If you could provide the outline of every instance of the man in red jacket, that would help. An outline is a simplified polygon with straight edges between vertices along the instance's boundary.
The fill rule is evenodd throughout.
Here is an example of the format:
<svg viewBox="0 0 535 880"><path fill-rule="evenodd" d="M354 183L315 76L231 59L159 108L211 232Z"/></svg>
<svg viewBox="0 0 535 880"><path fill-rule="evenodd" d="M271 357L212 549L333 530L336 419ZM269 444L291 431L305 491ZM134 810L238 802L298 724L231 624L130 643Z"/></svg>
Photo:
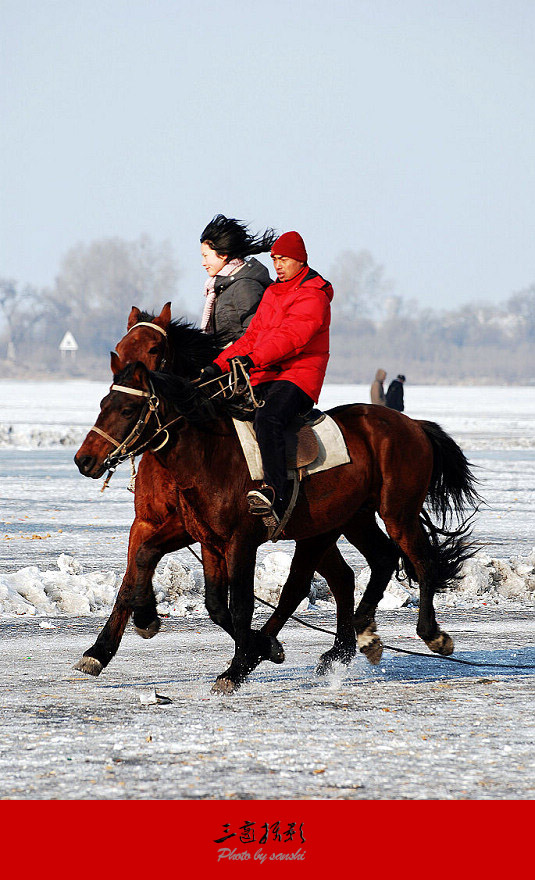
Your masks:
<svg viewBox="0 0 535 880"><path fill-rule="evenodd" d="M319 398L329 357L330 304L333 296L332 285L308 266L308 255L302 238L296 231L285 233L274 242L271 251L277 281L268 287L246 332L201 373L201 379L209 379L228 371L230 359L238 358L248 372L257 397L264 401L264 405L256 411L254 425L262 459L265 483L247 494L251 513L263 515L273 514L279 522L287 504L287 472L285 452L284 429L299 415L305 414Z"/></svg>

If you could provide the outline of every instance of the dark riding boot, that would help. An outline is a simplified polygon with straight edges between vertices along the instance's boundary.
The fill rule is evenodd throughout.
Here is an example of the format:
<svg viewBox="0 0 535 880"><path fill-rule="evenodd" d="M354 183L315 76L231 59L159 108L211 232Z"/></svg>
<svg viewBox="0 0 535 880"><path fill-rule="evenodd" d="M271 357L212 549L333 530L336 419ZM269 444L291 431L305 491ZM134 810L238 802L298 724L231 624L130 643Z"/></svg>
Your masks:
<svg viewBox="0 0 535 880"><path fill-rule="evenodd" d="M285 380L279 380L257 386L258 397L263 401L263 406L255 412L255 430L263 465L265 483L258 489L252 490L248 495L250 512L262 516L272 516L277 523L281 521L288 505L290 495L286 459L286 448L284 431L296 418L300 413L308 411L313 404L312 399L293 383Z"/></svg>

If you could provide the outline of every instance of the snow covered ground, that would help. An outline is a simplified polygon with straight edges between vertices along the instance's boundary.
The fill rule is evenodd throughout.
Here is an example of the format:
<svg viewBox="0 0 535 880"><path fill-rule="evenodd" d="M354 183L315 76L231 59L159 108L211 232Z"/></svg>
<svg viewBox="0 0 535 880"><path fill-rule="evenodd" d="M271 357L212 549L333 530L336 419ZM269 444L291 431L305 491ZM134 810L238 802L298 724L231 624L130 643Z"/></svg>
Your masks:
<svg viewBox="0 0 535 880"><path fill-rule="evenodd" d="M2 505L0 512L0 614L48 618L60 615L107 615L124 572L129 528L133 517L132 495L126 489L130 473L127 464L115 474L106 493L100 494L101 485L80 476L71 458L96 416L107 385L94 382L35 382L0 380L0 473ZM413 417L435 420L458 441L476 468L486 505L478 516L475 532L482 549L467 566L460 590L437 599L437 605L465 607L535 601L535 388L408 386L406 390L406 413ZM162 614L177 616L204 615L202 574L199 562L187 549L161 560L154 582ZM256 594L273 603L288 569L294 545L285 541L262 547L257 561ZM370 399L367 386L327 385L319 402L323 408ZM394 581L381 605L385 610L414 605L418 597ZM367 574L362 557L342 538L339 546L357 574L357 591L361 593ZM305 602L299 611L310 614L334 609L319 578L310 604Z"/></svg>
<svg viewBox="0 0 535 880"><path fill-rule="evenodd" d="M460 591L438 598L440 623L455 637L456 653L448 660L429 653L415 634L417 597L393 582L378 620L386 648L378 667L358 655L349 669L340 668L323 678L313 674L320 653L332 646L332 636L290 621L281 633L287 659L283 665L261 664L235 697L216 697L209 691L216 675L226 668L233 651L229 637L207 619L203 604L200 563L186 550L168 556L158 567L155 585L162 612L168 614L156 639L143 641L128 626L117 656L98 679L72 671L72 665L94 641L124 573L128 532L134 514L127 466L117 472L103 495L99 484L81 477L72 460L74 449L95 419L105 387L98 383L0 383L0 662L4 673L0 709L0 799L112 799L228 800L533 799L535 759L533 748L535 537L535 388L406 388L407 414L434 419L455 437L478 468L487 505L477 519L478 556L469 564ZM294 545L284 542L260 548L256 581L256 594L272 600L285 577ZM333 632L334 610L319 579L315 584L316 601L301 609L301 619ZM367 386L326 386L321 403L325 407L369 398ZM340 549L356 570L358 592L366 577L363 559L343 540ZM256 626L269 612L259 606ZM242 820L260 817L249 808ZM156 703L156 690L168 700Z"/></svg>

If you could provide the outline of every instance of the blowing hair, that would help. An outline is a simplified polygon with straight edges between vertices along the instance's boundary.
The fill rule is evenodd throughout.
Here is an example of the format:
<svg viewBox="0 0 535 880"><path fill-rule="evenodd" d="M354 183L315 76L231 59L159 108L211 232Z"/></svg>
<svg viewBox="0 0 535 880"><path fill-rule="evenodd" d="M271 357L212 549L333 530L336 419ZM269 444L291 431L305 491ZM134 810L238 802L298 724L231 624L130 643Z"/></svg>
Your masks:
<svg viewBox="0 0 535 880"><path fill-rule="evenodd" d="M236 258L243 259L248 256L270 251L273 244L277 237L277 233L271 228L266 229L264 233L255 235L249 233L247 226L233 218L228 218L221 214L217 214L203 230L200 239L201 244L206 244L214 250L220 256L228 256L229 261Z"/></svg>

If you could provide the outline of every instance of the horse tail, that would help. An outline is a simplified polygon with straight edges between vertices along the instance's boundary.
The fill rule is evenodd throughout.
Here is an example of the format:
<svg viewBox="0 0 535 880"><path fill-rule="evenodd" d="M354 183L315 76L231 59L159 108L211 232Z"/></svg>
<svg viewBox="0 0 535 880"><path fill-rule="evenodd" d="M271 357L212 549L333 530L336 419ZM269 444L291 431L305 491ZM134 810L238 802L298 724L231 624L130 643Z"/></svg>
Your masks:
<svg viewBox="0 0 535 880"><path fill-rule="evenodd" d="M477 552L477 547L471 539L473 519L482 501L476 489L477 481L467 459L458 444L437 423L420 420L419 424L430 441L433 452L433 467L425 503L431 513L441 520L441 525L436 525L425 508L420 512L420 524L428 539L430 548L429 562L432 567L432 579L435 591L443 591L452 587L462 576L463 564ZM415 575L414 568L408 559L403 558L403 566L410 581ZM454 516L458 521L457 528L446 529L446 523L451 521Z"/></svg>
<svg viewBox="0 0 535 880"><path fill-rule="evenodd" d="M457 529L450 531L437 527L426 511L422 510L419 517L421 527L426 536L429 546L428 564L430 565L430 579L433 584L433 592L443 592L454 587L463 575L462 571L464 563L475 555L477 551L477 544L471 540L472 526L472 521L476 511L472 513L460 523ZM406 554L402 552L401 557L402 570L398 566L398 573L403 579L403 573L408 581L417 583L418 579L413 564Z"/></svg>
<svg viewBox="0 0 535 880"><path fill-rule="evenodd" d="M477 509L482 501L476 489L477 481L472 471L470 464L458 444L436 423L419 419L418 423L431 443L433 454L433 469L425 501L432 513L441 518L442 526L454 516L461 518L467 508Z"/></svg>

